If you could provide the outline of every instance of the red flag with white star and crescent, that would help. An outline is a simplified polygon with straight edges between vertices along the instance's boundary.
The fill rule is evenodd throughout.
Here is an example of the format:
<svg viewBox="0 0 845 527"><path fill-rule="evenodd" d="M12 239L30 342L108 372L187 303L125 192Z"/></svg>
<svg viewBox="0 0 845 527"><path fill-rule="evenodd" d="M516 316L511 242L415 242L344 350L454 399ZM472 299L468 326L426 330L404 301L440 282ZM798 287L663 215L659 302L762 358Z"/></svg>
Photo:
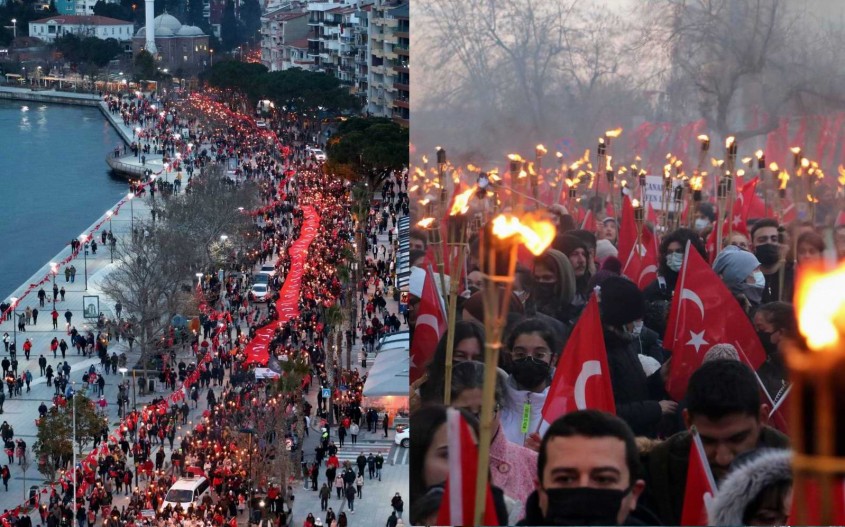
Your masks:
<svg viewBox="0 0 845 527"><path fill-rule="evenodd" d="M672 361L666 390L677 402L684 397L690 376L700 366L704 354L713 344L724 343L733 345L740 352L740 358L756 371L765 360L766 355L751 323L739 304L721 280L688 241L682 267L680 271L664 340L667 349L672 349Z"/></svg>

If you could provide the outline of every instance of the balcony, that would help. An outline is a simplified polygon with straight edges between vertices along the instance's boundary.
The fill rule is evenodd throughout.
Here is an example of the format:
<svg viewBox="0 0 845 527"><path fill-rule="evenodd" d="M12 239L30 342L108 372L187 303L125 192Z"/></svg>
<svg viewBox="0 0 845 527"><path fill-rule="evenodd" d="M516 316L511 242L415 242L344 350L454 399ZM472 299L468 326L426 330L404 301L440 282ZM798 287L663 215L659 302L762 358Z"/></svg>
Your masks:
<svg viewBox="0 0 845 527"><path fill-rule="evenodd" d="M394 107L409 109L409 99L407 98L397 98L393 100Z"/></svg>
<svg viewBox="0 0 845 527"><path fill-rule="evenodd" d="M393 85L395 89L397 89L400 93L403 92L409 93L410 89L409 85L408 84L398 83L394 83Z"/></svg>
<svg viewBox="0 0 845 527"><path fill-rule="evenodd" d="M313 18L309 18L308 23L309 26L318 26L322 23L319 19L315 18L311 17Z"/></svg>

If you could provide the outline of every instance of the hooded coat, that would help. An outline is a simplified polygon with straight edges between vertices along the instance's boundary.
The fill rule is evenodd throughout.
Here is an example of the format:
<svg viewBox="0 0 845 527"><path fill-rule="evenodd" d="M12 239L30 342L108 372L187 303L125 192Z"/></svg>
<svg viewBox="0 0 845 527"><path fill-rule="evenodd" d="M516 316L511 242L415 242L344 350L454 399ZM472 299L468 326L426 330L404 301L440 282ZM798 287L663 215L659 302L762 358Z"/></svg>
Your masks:
<svg viewBox="0 0 845 527"><path fill-rule="evenodd" d="M751 459L741 463L726 476L715 495L709 513L709 525L718 526L744 525L744 517L749 504L757 498L764 489L776 484L793 479L791 465L791 454L790 450L772 449L767 449L760 452Z"/></svg>
<svg viewBox="0 0 845 527"><path fill-rule="evenodd" d="M663 525L679 525L681 519L692 438L688 431L683 431L672 436L652 449L642 457L646 484L646 489L639 502L655 513ZM783 449L790 447L788 437L774 429L763 425L757 447L765 447Z"/></svg>
<svg viewBox="0 0 845 527"><path fill-rule="evenodd" d="M637 353L632 346L632 339L617 332L606 328L604 332L604 337L617 415L626 422L637 436L655 437L662 413L658 400L652 398L649 379L644 372ZM656 390L659 385L659 372L653 374Z"/></svg>
<svg viewBox="0 0 845 527"><path fill-rule="evenodd" d="M556 294L553 302L548 304L535 306L538 311L556 319L565 324L572 318L571 307L576 291L576 281L573 268L568 258L561 252L554 249L549 249L535 260L535 264L540 263L550 268L555 273L557 280L556 287ZM535 288L547 287L543 284L536 284Z"/></svg>

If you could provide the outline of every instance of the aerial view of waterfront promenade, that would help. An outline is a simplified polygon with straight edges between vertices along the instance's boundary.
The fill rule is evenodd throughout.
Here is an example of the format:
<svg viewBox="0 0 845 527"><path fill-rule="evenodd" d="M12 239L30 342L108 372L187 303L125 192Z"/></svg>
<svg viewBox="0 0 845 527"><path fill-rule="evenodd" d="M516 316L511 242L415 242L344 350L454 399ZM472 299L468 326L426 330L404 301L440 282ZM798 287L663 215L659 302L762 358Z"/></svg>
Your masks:
<svg viewBox="0 0 845 527"><path fill-rule="evenodd" d="M0 300L0 440L8 457L0 460L0 521L16 527L80 525L293 525L325 512L322 493L311 484L322 476L322 459L329 459L342 482L334 508L348 525L371 525L401 514L408 479L407 384L392 380L405 363L387 364L372 353L375 340L356 337L401 331L396 263L408 241L407 179L402 177L407 151L407 129L381 119L377 124L397 130L396 160L381 179L355 181L338 177L323 168L328 134L343 138L343 121L287 111L254 112L242 97L214 90L202 93L179 90L85 94L0 85L0 155L17 163L0 201L5 211L0 237L17 248L0 256L3 279ZM372 202L383 214L354 215L349 204L359 190L366 211ZM192 500L181 500L181 486L199 486ZM345 354L328 343L346 335ZM366 492L362 493L365 460L370 469ZM369 233L356 248L355 231ZM371 199L375 188L383 193L380 203ZM75 152L61 151L70 142Z"/></svg>

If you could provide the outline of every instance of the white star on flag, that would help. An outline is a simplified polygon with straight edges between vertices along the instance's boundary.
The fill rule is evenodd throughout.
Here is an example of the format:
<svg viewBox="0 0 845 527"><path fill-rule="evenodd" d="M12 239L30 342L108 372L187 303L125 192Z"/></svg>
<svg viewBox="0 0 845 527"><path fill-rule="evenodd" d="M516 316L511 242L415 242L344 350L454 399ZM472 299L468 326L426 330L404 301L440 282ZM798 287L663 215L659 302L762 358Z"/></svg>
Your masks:
<svg viewBox="0 0 845 527"><path fill-rule="evenodd" d="M740 215L735 215L733 218L733 223L736 227L737 226L741 225L742 221L742 219Z"/></svg>
<svg viewBox="0 0 845 527"><path fill-rule="evenodd" d="M696 354L700 354L700 347L709 343L704 340L703 336L705 332L703 329L702 331L698 333L690 331L691 340L686 343L689 345L696 347Z"/></svg>

